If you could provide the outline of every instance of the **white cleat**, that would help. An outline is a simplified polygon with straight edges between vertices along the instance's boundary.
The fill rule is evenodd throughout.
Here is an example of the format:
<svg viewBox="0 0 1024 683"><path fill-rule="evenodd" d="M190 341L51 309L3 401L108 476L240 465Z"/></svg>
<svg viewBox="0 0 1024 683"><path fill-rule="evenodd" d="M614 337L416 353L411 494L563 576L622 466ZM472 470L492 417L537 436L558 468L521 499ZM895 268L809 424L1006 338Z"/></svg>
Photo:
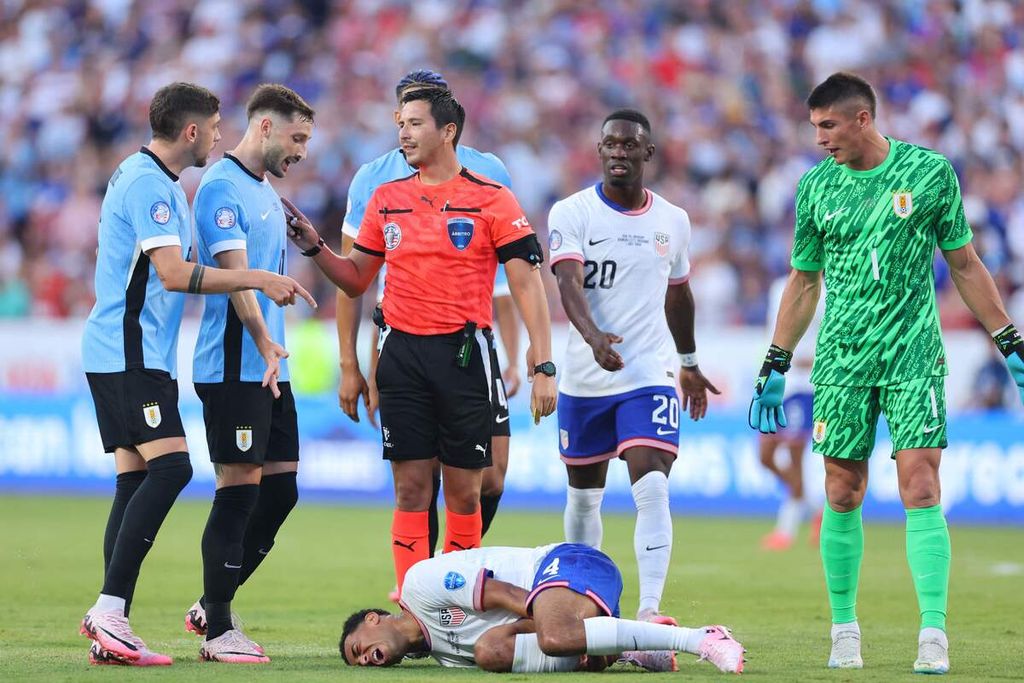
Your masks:
<svg viewBox="0 0 1024 683"><path fill-rule="evenodd" d="M861 637L859 626L854 622L853 624L833 625L832 630L832 647L828 664L828 668L853 669L863 669L863 662L861 654Z"/></svg>
<svg viewBox="0 0 1024 683"><path fill-rule="evenodd" d="M929 674L944 674L949 671L948 642L946 635L941 629L933 628L926 628L921 631L919 638L918 657L914 664L914 673Z"/></svg>
<svg viewBox="0 0 1024 683"><path fill-rule="evenodd" d="M204 641L200 651L200 659L204 661L247 664L258 664L269 663L270 659L264 653L263 648L248 638L240 630L232 629L213 639Z"/></svg>

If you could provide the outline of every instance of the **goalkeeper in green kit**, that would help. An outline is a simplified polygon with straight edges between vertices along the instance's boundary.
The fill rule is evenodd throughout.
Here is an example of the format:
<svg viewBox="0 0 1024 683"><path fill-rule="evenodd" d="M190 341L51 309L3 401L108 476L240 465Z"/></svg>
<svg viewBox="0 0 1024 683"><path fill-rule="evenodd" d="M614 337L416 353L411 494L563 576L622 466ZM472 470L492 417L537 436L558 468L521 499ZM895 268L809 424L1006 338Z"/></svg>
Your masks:
<svg viewBox="0 0 1024 683"><path fill-rule="evenodd" d="M807 100L817 142L829 155L801 178L796 196L796 224L789 279L782 299L771 346L757 380L749 415L750 426L766 434L786 425L782 401L791 354L813 317L825 273L825 315L818 335L814 368L813 451L824 456L826 500L819 544L832 615L830 668L862 668L856 601L864 538L861 511L879 414L884 413L891 432L901 499L906 510L906 551L922 618L914 672L942 674L950 670L945 626L950 556L949 534L940 503L939 465L946 438L944 378L947 373L934 290L933 258L936 247L941 249L959 294L1001 350L1024 401L1024 342L1009 318L991 276L973 249L956 176L948 160L935 152L881 135L874 126L876 99L870 84L855 75L837 72L816 87Z"/></svg>

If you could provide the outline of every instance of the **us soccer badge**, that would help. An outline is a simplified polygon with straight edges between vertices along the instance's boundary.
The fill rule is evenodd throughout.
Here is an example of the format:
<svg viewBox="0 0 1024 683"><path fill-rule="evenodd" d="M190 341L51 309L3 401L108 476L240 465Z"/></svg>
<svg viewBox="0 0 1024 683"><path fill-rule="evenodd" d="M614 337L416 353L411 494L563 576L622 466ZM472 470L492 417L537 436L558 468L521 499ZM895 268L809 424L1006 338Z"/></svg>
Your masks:
<svg viewBox="0 0 1024 683"><path fill-rule="evenodd" d="M669 234L660 232L655 232L654 237L654 241L656 253L661 257L665 257L668 253L669 249L670 238Z"/></svg>
<svg viewBox="0 0 1024 683"><path fill-rule="evenodd" d="M447 218L447 230L449 238L454 247L461 251L466 249L469 245L473 237L474 231L474 222L472 218L464 217Z"/></svg>
<svg viewBox="0 0 1024 683"><path fill-rule="evenodd" d="M252 430L251 426L241 426L236 428L236 445L240 452L246 452L252 447Z"/></svg>
<svg viewBox="0 0 1024 683"><path fill-rule="evenodd" d="M893 209L896 216L902 219L906 219L912 214L914 209L912 193L908 192L897 192L893 194Z"/></svg>
<svg viewBox="0 0 1024 683"><path fill-rule="evenodd" d="M147 403L143 405L144 418L147 425L151 428L156 428L162 423L162 417L159 404L154 402L155 403Z"/></svg>

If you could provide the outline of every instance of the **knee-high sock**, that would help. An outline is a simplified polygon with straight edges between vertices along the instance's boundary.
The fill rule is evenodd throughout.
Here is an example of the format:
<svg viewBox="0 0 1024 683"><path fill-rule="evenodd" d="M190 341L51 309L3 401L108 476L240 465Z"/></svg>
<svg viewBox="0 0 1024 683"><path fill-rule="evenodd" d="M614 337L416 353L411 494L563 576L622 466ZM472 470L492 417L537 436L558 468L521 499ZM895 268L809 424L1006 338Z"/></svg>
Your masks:
<svg viewBox="0 0 1024 683"><path fill-rule="evenodd" d="M480 547L482 524L481 514L479 508L472 514L457 514L446 508L446 529L444 547L444 552L449 552Z"/></svg>
<svg viewBox="0 0 1024 683"><path fill-rule="evenodd" d="M102 594L119 598L126 598L134 588L141 566L166 516L180 492L191 479L192 469L187 452L177 452L161 456L147 462L147 475L126 506L105 576Z"/></svg>
<svg viewBox="0 0 1024 683"><path fill-rule="evenodd" d="M481 537L486 535L496 514L502 493L494 495L481 495L480 503L482 526Z"/></svg>
<svg viewBox="0 0 1024 683"><path fill-rule="evenodd" d="M286 472L263 477L259 486L259 496L255 507L249 519L243 542L242 568L239 575L238 585L241 586L255 571L273 547L278 531L298 501L297 472Z"/></svg>
<svg viewBox="0 0 1024 683"><path fill-rule="evenodd" d="M259 494L259 484L227 486L217 489L201 544L204 568L205 607L208 626L206 639L211 641L231 629L230 605L238 585L239 574L243 563L243 540L250 516L256 505Z"/></svg>
<svg viewBox="0 0 1024 683"><path fill-rule="evenodd" d="M627 651L671 650L699 654L699 647L706 634L703 628L688 628L606 617L594 617L583 619L586 636L586 654L591 655L615 655Z"/></svg>
<svg viewBox="0 0 1024 683"><path fill-rule="evenodd" d="M634 537L634 548L638 566L639 580L639 611L650 610L658 611L671 558L673 535L672 521L669 506L668 478L662 472L650 472L639 479L631 488L637 511L637 516Z"/></svg>
<svg viewBox="0 0 1024 683"><path fill-rule="evenodd" d="M428 526L428 511L404 511L395 509L393 514L392 535L392 550L397 584L400 595L406 572L417 562L430 556L428 544L429 531Z"/></svg>
<svg viewBox="0 0 1024 683"><path fill-rule="evenodd" d="M857 592L864 545L864 536L862 518L862 507L843 513L834 511L827 503L823 512L820 540L820 549L834 625L857 621L856 606Z"/></svg>
<svg viewBox="0 0 1024 683"><path fill-rule="evenodd" d="M428 510L429 514L428 520L429 528L429 557L433 557L436 553L437 545L440 537L439 528L439 521L438 500L441 487L441 480L439 474L434 474L432 481L432 496L430 505Z"/></svg>
<svg viewBox="0 0 1024 683"><path fill-rule="evenodd" d="M146 470L124 472L117 475L115 492L104 536L104 575L108 569L113 555L114 547L123 519L126 507L146 476ZM125 598L124 615L129 616L130 608L134 586L134 582L128 589Z"/></svg>
<svg viewBox="0 0 1024 683"><path fill-rule="evenodd" d="M603 534L603 529L600 509L604 493L604 488L597 488L579 489L569 486L567 490L566 506L563 518L565 538L567 542L585 544L600 550Z"/></svg>
<svg viewBox="0 0 1024 683"><path fill-rule="evenodd" d="M940 504L932 507L906 510L906 553L918 600L921 617L921 628L937 628L945 631L948 588L951 557L951 547L948 529Z"/></svg>

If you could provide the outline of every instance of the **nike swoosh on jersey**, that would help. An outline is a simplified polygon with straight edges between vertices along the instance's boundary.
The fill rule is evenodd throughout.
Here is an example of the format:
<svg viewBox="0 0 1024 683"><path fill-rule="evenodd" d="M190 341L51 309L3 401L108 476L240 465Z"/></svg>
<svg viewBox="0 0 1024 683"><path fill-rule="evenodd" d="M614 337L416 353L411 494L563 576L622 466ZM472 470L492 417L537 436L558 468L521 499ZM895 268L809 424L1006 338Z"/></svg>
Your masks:
<svg viewBox="0 0 1024 683"><path fill-rule="evenodd" d="M495 422L499 424L503 423L507 421L508 421L509 417L507 414L506 416L495 418Z"/></svg>
<svg viewBox="0 0 1024 683"><path fill-rule="evenodd" d="M599 240L595 240L591 239L587 241L589 246L594 246L609 240L613 238L604 238Z"/></svg>
<svg viewBox="0 0 1024 683"><path fill-rule="evenodd" d="M942 427L944 423L931 427L927 427L923 428L923 433L925 434L929 434L933 432Z"/></svg>
<svg viewBox="0 0 1024 683"><path fill-rule="evenodd" d="M824 221L829 221L838 216L844 213L848 210L848 207L844 207L840 209L833 212L827 212L824 217Z"/></svg>
<svg viewBox="0 0 1024 683"><path fill-rule="evenodd" d="M269 215L271 212L271 210L268 210L264 213L260 213L261 220L265 220Z"/></svg>
<svg viewBox="0 0 1024 683"><path fill-rule="evenodd" d="M668 435L676 433L676 430L670 429L667 430L659 427L656 431L657 435Z"/></svg>

